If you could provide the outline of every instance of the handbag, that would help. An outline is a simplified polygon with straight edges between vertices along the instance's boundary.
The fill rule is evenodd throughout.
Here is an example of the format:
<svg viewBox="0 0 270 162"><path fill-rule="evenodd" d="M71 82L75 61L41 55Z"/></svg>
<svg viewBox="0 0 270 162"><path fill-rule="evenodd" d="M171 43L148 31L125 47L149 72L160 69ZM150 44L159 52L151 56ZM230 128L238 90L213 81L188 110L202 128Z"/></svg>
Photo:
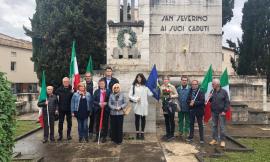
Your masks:
<svg viewBox="0 0 270 162"><path fill-rule="evenodd" d="M173 100L169 101L169 104L172 109L172 112L180 112L181 111L180 108L179 103L177 99L171 99Z"/></svg>
<svg viewBox="0 0 270 162"><path fill-rule="evenodd" d="M124 115L128 115L130 112L132 108L131 105L130 101L125 109L123 109L123 111Z"/></svg>

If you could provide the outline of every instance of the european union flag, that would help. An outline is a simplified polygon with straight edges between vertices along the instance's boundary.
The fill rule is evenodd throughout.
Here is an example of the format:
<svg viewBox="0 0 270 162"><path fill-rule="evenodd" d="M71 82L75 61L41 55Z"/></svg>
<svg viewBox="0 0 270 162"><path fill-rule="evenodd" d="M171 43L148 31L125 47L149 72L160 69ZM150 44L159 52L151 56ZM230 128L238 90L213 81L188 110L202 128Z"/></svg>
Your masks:
<svg viewBox="0 0 270 162"><path fill-rule="evenodd" d="M158 75L156 67L156 65L154 65L151 72L149 76L146 84L149 89L150 89L153 94L153 97L158 100L160 99L160 91L158 81Z"/></svg>

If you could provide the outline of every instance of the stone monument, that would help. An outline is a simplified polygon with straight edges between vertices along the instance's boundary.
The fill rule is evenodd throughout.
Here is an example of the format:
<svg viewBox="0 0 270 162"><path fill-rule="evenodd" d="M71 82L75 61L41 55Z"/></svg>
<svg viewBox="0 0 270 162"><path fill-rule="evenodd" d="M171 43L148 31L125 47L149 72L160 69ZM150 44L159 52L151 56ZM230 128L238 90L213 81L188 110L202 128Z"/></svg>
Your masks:
<svg viewBox="0 0 270 162"><path fill-rule="evenodd" d="M147 78L153 65L156 64L159 75L168 75L172 76L179 81L181 75L187 75L191 78L201 80L211 64L214 71L214 75L220 75L222 72L222 0L107 0L107 65L113 67L114 71L114 76L118 78L122 86L123 91L127 93L137 73L142 72ZM146 132L155 132L156 128L155 124L156 120L156 110L159 104L150 98L149 116L147 117ZM134 115L131 114L125 117L124 130L127 132L135 132ZM263 90L265 87L264 79L260 84ZM262 96L259 102L264 103L267 101ZM237 78L237 83L242 81ZM263 96L266 91L262 90ZM242 80L244 84L246 79Z"/></svg>

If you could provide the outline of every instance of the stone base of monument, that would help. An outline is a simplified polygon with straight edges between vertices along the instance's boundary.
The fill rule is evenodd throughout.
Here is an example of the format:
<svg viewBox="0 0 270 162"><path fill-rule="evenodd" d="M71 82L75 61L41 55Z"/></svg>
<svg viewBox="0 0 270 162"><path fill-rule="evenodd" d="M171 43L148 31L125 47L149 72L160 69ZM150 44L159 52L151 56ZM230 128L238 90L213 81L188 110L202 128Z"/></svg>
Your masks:
<svg viewBox="0 0 270 162"><path fill-rule="evenodd" d="M232 119L231 123L234 124L269 124L268 113L268 112L256 109L250 108L246 105L238 102L234 102L233 104L232 102Z"/></svg>

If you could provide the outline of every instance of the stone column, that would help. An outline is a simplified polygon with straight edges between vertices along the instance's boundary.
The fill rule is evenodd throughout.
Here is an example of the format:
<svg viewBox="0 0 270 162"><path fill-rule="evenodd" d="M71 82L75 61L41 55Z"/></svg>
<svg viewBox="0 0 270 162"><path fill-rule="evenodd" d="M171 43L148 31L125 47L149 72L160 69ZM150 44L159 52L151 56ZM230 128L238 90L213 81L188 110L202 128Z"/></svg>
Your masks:
<svg viewBox="0 0 270 162"><path fill-rule="evenodd" d="M109 20L113 20L111 21L118 23L116 22L120 22L120 0L107 0L107 21Z"/></svg>
<svg viewBox="0 0 270 162"><path fill-rule="evenodd" d="M131 0L131 21L135 21L135 0Z"/></svg>
<svg viewBox="0 0 270 162"><path fill-rule="evenodd" d="M123 22L127 22L127 0L123 0Z"/></svg>

